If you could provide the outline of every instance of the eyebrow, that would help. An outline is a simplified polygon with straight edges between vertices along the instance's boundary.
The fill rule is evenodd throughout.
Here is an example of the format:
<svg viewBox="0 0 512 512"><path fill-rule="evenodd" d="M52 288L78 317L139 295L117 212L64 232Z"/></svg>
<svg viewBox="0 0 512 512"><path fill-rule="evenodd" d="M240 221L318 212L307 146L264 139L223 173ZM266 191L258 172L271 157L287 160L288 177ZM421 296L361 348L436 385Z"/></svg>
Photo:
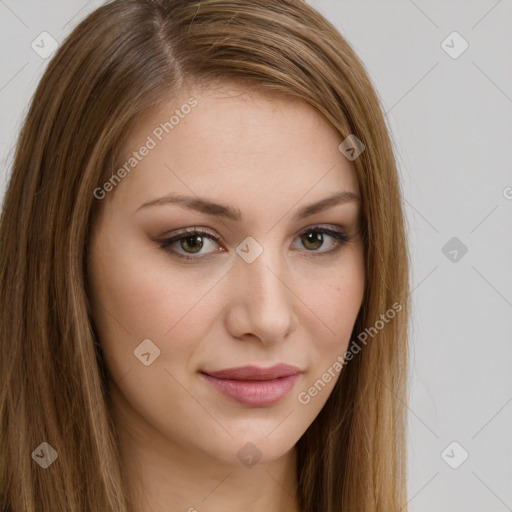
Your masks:
<svg viewBox="0 0 512 512"><path fill-rule="evenodd" d="M166 196L149 201L141 205L134 213L142 209L154 206L170 204L176 204L185 208L209 215L225 218L234 221L242 221L242 215L239 209L231 206L219 204L205 198L181 195L166 195ZM295 214L293 220L300 220L307 217L321 212L337 205L359 201L361 196L349 191L343 191L325 198L319 201L303 207Z"/></svg>

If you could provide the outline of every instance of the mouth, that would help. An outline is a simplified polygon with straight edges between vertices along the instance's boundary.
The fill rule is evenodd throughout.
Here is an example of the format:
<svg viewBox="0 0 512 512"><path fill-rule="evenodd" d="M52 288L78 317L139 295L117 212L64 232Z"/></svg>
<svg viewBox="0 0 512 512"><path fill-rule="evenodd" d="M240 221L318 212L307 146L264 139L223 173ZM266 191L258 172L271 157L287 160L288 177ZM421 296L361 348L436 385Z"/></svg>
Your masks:
<svg viewBox="0 0 512 512"><path fill-rule="evenodd" d="M290 365L280 364L267 368L252 366L247 366L216 371L201 371L200 373L205 380L225 396L241 404L251 407L264 407L274 405L284 398L292 389L302 373L301 369Z"/></svg>

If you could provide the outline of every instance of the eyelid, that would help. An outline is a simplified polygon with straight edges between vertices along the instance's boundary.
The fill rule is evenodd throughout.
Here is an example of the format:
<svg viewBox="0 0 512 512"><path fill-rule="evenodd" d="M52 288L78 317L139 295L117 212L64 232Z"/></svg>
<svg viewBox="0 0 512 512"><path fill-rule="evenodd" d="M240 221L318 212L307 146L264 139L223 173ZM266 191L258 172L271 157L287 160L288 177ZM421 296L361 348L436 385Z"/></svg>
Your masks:
<svg viewBox="0 0 512 512"><path fill-rule="evenodd" d="M327 234L332 233L344 235L347 239L351 239L350 238L346 229L340 226L336 226L331 224L314 224L307 227L300 231L297 235L298 236L308 232L317 230L319 231L321 230L327 233Z"/></svg>
<svg viewBox="0 0 512 512"><path fill-rule="evenodd" d="M223 238L218 234L214 231L208 228L202 227L191 227L187 228L184 228L175 232L173 232L171 237L162 241L167 241L170 239L176 238L183 235L192 234L198 234L202 233L207 234L217 241L221 241L225 242Z"/></svg>
<svg viewBox="0 0 512 512"><path fill-rule="evenodd" d="M226 243L222 236L221 236L214 231L208 228L195 226L195 227L184 228L175 232L168 238L161 240L161 242L165 242L183 235L192 234L198 234L202 233L210 235L214 240ZM299 236L310 231L312 231L316 228L319 230L324 228L327 232L330 230L338 234L342 234L349 238L347 231L345 228L331 224L313 224L304 228L294 236Z"/></svg>

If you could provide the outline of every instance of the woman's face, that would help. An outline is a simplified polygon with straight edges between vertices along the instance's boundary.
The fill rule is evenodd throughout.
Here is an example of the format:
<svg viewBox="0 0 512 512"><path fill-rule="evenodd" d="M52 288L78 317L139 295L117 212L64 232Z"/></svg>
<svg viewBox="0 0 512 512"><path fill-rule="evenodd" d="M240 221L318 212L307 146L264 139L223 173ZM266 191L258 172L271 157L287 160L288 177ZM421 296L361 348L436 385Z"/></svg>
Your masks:
<svg viewBox="0 0 512 512"><path fill-rule="evenodd" d="M89 269L93 315L111 381L110 391L118 424L133 440L156 452L213 458L227 464L247 464L276 460L291 449L320 412L340 374L332 370L347 348L364 295L364 251L359 233L360 200L321 203L336 194L360 194L353 167L337 148L343 140L315 109L295 100L263 98L240 88L182 92L177 99L142 118L126 142L120 167L126 163L123 180L96 192L101 210L91 238ZM335 238L340 231L349 237L349 242ZM307 392L316 383L317 392ZM200 234L183 234L186 229Z"/></svg>

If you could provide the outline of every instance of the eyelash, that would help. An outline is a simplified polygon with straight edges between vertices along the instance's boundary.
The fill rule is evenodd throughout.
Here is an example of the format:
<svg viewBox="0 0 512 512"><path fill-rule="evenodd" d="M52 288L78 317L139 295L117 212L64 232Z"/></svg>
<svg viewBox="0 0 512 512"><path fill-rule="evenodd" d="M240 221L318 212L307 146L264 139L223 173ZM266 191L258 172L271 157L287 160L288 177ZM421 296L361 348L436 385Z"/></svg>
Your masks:
<svg viewBox="0 0 512 512"><path fill-rule="evenodd" d="M224 241L221 237L205 229L193 228L189 228L170 238L159 241L161 249L176 257L186 261L207 259L209 256L197 256L185 255L170 248L173 243L183 240L189 237L200 236L206 235L206 237L211 239L218 243ZM340 250L344 244L352 240L343 229L331 229L318 226L306 229L297 235L299 237L309 233L320 233L329 235L336 240L337 244L334 248L327 251L308 251L306 252L318 253L319 256L332 255Z"/></svg>

